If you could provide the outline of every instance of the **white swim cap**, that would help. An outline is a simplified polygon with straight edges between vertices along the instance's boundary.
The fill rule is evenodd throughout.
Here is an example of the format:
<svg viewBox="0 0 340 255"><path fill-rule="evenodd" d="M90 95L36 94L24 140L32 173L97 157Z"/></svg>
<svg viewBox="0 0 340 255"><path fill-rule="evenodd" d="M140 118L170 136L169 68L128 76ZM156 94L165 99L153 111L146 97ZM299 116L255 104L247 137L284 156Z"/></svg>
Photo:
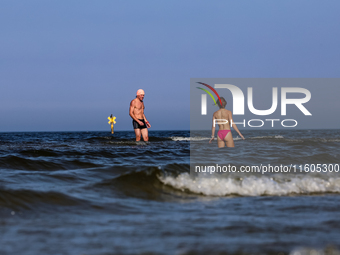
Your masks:
<svg viewBox="0 0 340 255"><path fill-rule="evenodd" d="M139 89L137 92L137 95L143 94L144 96L145 93L143 89Z"/></svg>

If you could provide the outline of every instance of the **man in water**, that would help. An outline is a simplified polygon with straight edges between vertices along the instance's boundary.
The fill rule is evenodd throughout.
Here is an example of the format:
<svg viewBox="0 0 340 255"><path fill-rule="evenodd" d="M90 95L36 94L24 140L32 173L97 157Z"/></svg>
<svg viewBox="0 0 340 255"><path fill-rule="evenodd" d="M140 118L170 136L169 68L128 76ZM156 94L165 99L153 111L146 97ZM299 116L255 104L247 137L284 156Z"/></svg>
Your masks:
<svg viewBox="0 0 340 255"><path fill-rule="evenodd" d="M145 95L144 90L140 89L137 91L137 95L136 98L131 101L130 106L129 114L133 120L132 122L136 137L136 141L140 141L142 135L144 141L148 141L148 129L146 129L151 127L150 123L148 122L144 114L144 109L145 109L143 100Z"/></svg>

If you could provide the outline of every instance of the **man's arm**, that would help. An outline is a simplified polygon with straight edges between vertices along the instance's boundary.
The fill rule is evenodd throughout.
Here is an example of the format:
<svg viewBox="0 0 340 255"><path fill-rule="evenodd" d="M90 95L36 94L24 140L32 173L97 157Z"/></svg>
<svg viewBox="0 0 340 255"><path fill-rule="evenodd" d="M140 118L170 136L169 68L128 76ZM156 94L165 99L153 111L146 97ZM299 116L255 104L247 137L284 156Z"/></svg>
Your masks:
<svg viewBox="0 0 340 255"><path fill-rule="evenodd" d="M143 117L148 128L152 127L151 126L151 125L147 120L144 114L143 113Z"/></svg>
<svg viewBox="0 0 340 255"><path fill-rule="evenodd" d="M145 110L144 102L143 104L143 119L144 119L147 126L149 129L151 126L152 125L148 122L144 113L144 108Z"/></svg>

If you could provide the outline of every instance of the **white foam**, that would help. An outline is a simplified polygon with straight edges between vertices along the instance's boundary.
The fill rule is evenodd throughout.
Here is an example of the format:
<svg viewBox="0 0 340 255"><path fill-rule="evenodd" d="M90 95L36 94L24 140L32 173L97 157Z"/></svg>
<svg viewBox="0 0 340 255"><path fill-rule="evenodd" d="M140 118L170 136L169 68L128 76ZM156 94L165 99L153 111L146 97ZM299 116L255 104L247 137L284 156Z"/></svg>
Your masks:
<svg viewBox="0 0 340 255"><path fill-rule="evenodd" d="M234 141L239 140L244 140L240 137L238 136L235 138L233 138Z"/></svg>
<svg viewBox="0 0 340 255"><path fill-rule="evenodd" d="M195 193L211 196L221 196L234 195L249 196L272 195L276 196L292 194L325 193L323 192L340 192L340 178L330 178L325 180L317 177L305 176L295 177L290 179L286 177L281 180L275 180L272 178L265 176L259 177L251 176L245 177L242 179L233 179L229 177L214 177L210 178L206 177L198 177L194 179L187 173L183 173L175 177L168 176L159 178L164 184L172 186L174 188L182 190L188 190Z"/></svg>
<svg viewBox="0 0 340 255"><path fill-rule="evenodd" d="M318 249L303 247L297 248L293 250L288 254L290 255L340 255L340 251L335 248L336 247L329 246L324 249Z"/></svg>
<svg viewBox="0 0 340 255"><path fill-rule="evenodd" d="M264 136L250 137L252 139L270 139L274 138L278 139L282 139L285 138L281 135L277 135L273 136Z"/></svg>
<svg viewBox="0 0 340 255"><path fill-rule="evenodd" d="M320 139L321 142L340 142L340 139Z"/></svg>
<svg viewBox="0 0 340 255"><path fill-rule="evenodd" d="M210 138L204 137L169 137L174 141L197 141L206 140L210 140Z"/></svg>
<svg viewBox="0 0 340 255"><path fill-rule="evenodd" d="M198 137L169 137L174 141L198 141L209 140L212 138L210 137L202 137L196 136ZM236 138L233 138L233 140L241 140L243 139L237 136ZM216 141L216 136L215 139Z"/></svg>

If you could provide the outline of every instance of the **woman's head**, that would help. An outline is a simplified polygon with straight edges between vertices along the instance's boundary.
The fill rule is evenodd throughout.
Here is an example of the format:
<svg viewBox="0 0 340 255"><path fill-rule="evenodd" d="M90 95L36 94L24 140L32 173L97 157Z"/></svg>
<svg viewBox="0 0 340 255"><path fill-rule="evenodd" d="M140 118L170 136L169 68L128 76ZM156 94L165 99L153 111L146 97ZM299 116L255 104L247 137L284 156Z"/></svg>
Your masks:
<svg viewBox="0 0 340 255"><path fill-rule="evenodd" d="M222 97L220 97L222 104L221 106L220 100L217 100L217 104L221 110L221 108L225 108L225 107L227 104L226 100Z"/></svg>

